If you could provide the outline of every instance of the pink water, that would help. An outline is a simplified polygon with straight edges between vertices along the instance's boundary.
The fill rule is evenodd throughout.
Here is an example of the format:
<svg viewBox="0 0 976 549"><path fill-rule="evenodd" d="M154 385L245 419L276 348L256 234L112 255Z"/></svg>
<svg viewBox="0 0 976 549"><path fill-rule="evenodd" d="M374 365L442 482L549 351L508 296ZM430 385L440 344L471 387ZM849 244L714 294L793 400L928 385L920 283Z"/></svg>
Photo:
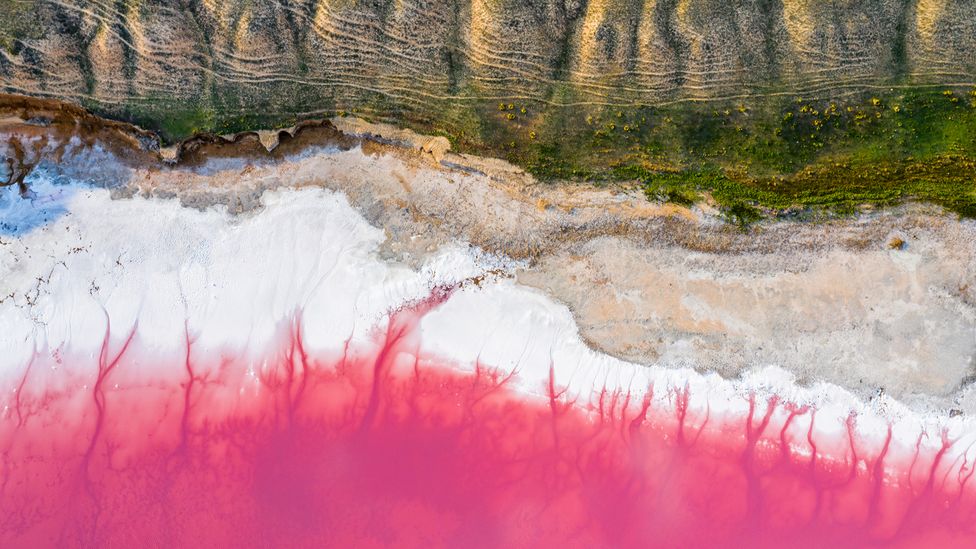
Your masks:
<svg viewBox="0 0 976 549"><path fill-rule="evenodd" d="M206 357L194 350L195 335L188 333L184 356L156 357L136 334L108 334L99 357L73 358L61 350L38 350L0 422L3 479L0 488L0 547L731 547L976 547L976 502L970 482L974 465L961 458L946 459L954 443L945 434L929 433L913 448L895 450L890 434L863 441L854 416L835 438L816 434L817 410L766 397L747 413L724 417L690 409L688 391L654 388L641 397L605 392L570 399L555 383L539 388L540 399L514 390L514 375L483 364L464 374L416 351L424 338L417 324L436 301L397 313L375 337L375 345L317 356L305 352L301 319L297 317L260 366L229 351ZM74 360L97 360L97 378L74 378L53 367Z"/></svg>

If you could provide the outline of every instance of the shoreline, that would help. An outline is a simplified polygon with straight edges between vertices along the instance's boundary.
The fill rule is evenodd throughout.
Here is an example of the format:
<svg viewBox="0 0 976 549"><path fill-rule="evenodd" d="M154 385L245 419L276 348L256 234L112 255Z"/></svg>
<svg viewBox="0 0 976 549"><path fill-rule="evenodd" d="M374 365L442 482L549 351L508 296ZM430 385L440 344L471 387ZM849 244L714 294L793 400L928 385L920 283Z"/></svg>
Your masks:
<svg viewBox="0 0 976 549"><path fill-rule="evenodd" d="M636 189L540 183L521 170L502 161L452 153L440 139L347 119L310 123L289 131L199 138L177 147L173 163L138 139L138 129L52 114L48 126L7 121L0 130L34 145L34 165L110 188L115 197L176 197L186 206L204 210L218 205L239 216L261 209L263 193L278 188L322 187L343 193L357 210L388 235L380 250L389 258L416 268L444 243L459 242L525 263L516 278L570 308L589 347L628 361L715 372L731 379L758 366L776 364L793 373L801 384L828 380L867 399L881 390L925 407L976 411L976 397L971 382L976 352L976 289L965 283L976 278L976 253L966 244L976 237L976 224L939 213L939 208L916 204L823 222L766 221L745 231L724 222L715 210L651 203Z"/></svg>

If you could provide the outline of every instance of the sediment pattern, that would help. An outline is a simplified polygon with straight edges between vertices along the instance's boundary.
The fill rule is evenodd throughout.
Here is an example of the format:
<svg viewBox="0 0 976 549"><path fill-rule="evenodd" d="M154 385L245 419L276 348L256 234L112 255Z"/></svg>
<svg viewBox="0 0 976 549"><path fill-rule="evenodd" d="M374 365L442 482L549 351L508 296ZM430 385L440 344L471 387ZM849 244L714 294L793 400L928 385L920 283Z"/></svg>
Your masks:
<svg viewBox="0 0 976 549"><path fill-rule="evenodd" d="M560 105L640 104L776 93L838 93L855 88L929 83L970 84L976 64L976 2L969 0L886 0L815 2L804 0L532 0L373 0L256 2L241 0L125 0L113 2L84 0L4 0L0 5L0 85L5 92L77 100L110 114L138 114L161 103L194 112L294 114L349 108L392 115L409 111L429 117L448 116L461 100L520 99Z"/></svg>

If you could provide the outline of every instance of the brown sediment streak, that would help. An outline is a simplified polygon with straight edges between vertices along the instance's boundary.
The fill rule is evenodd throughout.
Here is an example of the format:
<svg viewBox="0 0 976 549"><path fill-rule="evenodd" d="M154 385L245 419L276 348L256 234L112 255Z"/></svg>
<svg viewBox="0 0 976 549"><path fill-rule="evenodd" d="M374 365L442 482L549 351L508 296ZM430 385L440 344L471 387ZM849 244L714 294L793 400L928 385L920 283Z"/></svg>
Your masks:
<svg viewBox="0 0 976 549"><path fill-rule="evenodd" d="M404 341L412 336L416 337L418 324L424 315L448 299L454 290L450 288L439 288L427 298L415 304L406 306L390 315L381 346L372 365L370 392L366 409L360 426L360 430L368 430L377 414L382 403L381 396L384 390L384 386L390 381L391 370L399 352L407 350L402 348ZM414 365L416 371L418 359Z"/></svg>
<svg viewBox="0 0 976 549"><path fill-rule="evenodd" d="M0 133L11 148L6 160L9 173L7 181L0 181L0 185L21 184L32 168L44 160L58 162L69 151L101 147L111 153L116 161L131 167L161 168L180 165L194 167L219 158L240 158L276 161L314 146L329 146L345 150L360 144L362 139L342 134L329 120L313 119L302 120L291 128L277 130L268 144L263 143L258 132L246 131L223 136L210 133L199 133L175 143L168 154L162 154L160 136L131 124L101 118L72 103L0 93Z"/></svg>
<svg viewBox="0 0 976 549"><path fill-rule="evenodd" d="M14 407L17 417L17 426L19 427L23 425L24 421L24 414L21 407L22 394L25 386L31 373L32 368L37 357L37 349L35 344L32 350L31 356L24 370L24 373L15 391L14 402Z"/></svg>
<svg viewBox="0 0 976 549"><path fill-rule="evenodd" d="M655 399L653 385L638 399L629 392L594 386L592 395L570 395L551 370L544 394L532 396L516 388L517 371L497 371L479 360L470 371L424 353L419 322L450 294L442 292L389 315L370 346L343 345L332 354L307 350L301 310L286 321L279 340L260 357L206 356L186 324L183 356L159 357L143 347L132 329L116 335L108 324L92 385L75 369L67 389L49 388L35 377L19 377L8 411L0 420L5 473L0 489L0 546L17 547L57 545L69 547L116 546L149 539L168 546L570 546L662 547L732 545L817 547L966 545L973 539L976 504L969 481L974 472L968 448L956 448L946 432L937 448L918 443L898 450L891 428L873 451L852 416L834 441L817 431L816 409L775 396L746 395L747 411L716 414L707 406L692 405L692 389L684 384L663 401ZM25 364L35 370L52 364L52 354L40 348ZM177 374L167 382L147 379L169 367ZM246 371L265 363L251 388ZM90 395L81 405L74 396L79 390ZM848 447L836 456L826 449Z"/></svg>
<svg viewBox="0 0 976 549"><path fill-rule="evenodd" d="M184 390L183 407L180 425L180 448L185 448L187 443L190 432L190 413L192 404L193 390L194 386L198 381L202 381L194 371L192 358L192 349L194 338L190 336L189 321L184 320L184 332L186 352L184 362L184 368L187 375L187 379L183 385Z"/></svg>
<svg viewBox="0 0 976 549"><path fill-rule="evenodd" d="M110 359L110 351L109 347L112 335L111 322L108 312L103 310L106 322L105 334L102 343L98 359L98 367L97 376L92 391L95 408L95 424L89 445L84 456L84 462L86 470L101 435L104 423L106 408L106 398L104 385L109 377L120 362L132 343L137 331L138 323L133 324L122 345L115 357Z"/></svg>
<svg viewBox="0 0 976 549"><path fill-rule="evenodd" d="M673 394L675 410L678 424L677 438L679 443L683 444L685 441L685 426L688 409L690 391L687 385L679 390L675 390Z"/></svg>

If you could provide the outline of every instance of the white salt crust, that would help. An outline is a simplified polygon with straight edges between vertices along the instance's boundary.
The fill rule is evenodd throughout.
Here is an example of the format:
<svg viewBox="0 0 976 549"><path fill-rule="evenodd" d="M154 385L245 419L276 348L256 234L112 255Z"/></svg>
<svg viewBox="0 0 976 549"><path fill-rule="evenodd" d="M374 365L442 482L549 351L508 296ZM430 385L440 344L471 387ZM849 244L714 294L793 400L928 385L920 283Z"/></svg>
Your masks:
<svg viewBox="0 0 976 549"><path fill-rule="evenodd" d="M36 172L32 200L21 199L13 188L0 189L0 283L0 391L9 401L32 355L74 358L54 361L45 379L55 386L66 368L93 378L102 348L120 349L131 334L145 357L184 357L189 335L194 356L230 355L247 358L257 370L283 331L298 319L307 352L331 355L355 345L368 346L391 312L430 295L435 287L458 287L448 300L421 320L422 353L466 371L482 365L516 373L509 383L530 398L548 399L549 381L582 406L595 405L601 391L624 394L635 404L653 387L655 401L663 407L674 406L676 393L688 388L690 427L701 427L707 417L742 417L753 394L755 422L764 415L769 397L817 408L815 430L826 440L844 440L848 422L855 418L862 451L877 452L891 427L895 446L908 453L919 444L934 451L942 446L942 432L954 443L946 459L971 463L976 459L976 424L964 417L951 418L937 410L912 410L883 394L867 403L833 384L798 387L791 374L773 365L760 365L734 381L681 369L632 364L593 351L583 343L569 309L507 278L519 265L484 253L459 242L436 251L418 271L380 258L379 248L385 233L367 223L340 194L320 189L267 191L261 210L236 218L217 208L201 211L181 207L176 200L142 199L112 200L108 190L56 183ZM166 379L180 372L139 372ZM788 412L780 406L773 417L782 421ZM809 418L793 434L806 434ZM176 363L146 359L146 365ZM478 284L464 282L483 275Z"/></svg>

